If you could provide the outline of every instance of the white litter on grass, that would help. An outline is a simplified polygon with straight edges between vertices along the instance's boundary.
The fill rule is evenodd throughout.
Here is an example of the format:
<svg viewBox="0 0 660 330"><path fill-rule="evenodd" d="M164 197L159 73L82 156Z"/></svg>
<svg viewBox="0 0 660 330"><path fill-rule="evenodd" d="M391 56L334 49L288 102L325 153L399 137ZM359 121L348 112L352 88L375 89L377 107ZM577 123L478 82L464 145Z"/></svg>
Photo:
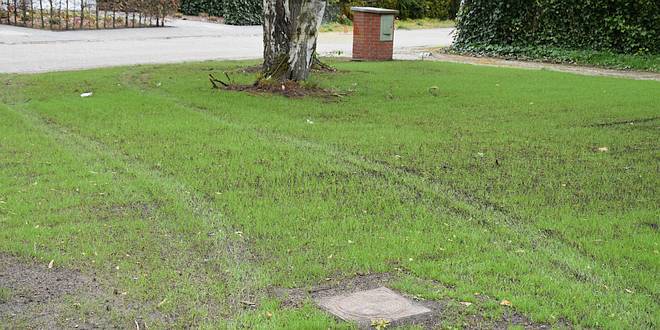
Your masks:
<svg viewBox="0 0 660 330"><path fill-rule="evenodd" d="M311 120L309 119L305 120L307 121L307 124L313 124L315 123Z"/></svg>
<svg viewBox="0 0 660 330"><path fill-rule="evenodd" d="M80 98L81 97L83 98L92 96L94 94L91 92L87 92L80 94Z"/></svg>

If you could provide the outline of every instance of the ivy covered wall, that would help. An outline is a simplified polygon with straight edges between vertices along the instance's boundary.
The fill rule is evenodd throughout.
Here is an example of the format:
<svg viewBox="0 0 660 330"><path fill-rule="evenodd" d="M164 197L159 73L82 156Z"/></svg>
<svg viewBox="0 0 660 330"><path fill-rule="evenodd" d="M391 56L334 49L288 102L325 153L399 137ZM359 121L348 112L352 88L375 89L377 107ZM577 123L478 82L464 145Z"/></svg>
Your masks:
<svg viewBox="0 0 660 330"><path fill-rule="evenodd" d="M521 0L465 0L457 24L457 35L455 49L471 49L488 46L537 46L593 50L632 54L660 54L660 1L656 0Z"/></svg>

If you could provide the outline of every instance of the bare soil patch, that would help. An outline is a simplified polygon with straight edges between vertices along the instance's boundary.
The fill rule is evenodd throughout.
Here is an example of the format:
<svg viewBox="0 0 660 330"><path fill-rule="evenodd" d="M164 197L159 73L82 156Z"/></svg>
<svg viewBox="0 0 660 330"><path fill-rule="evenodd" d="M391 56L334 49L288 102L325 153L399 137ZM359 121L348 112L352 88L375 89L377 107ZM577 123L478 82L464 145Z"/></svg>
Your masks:
<svg viewBox="0 0 660 330"><path fill-rule="evenodd" d="M214 89L245 92L257 95L264 95L266 94L279 95L291 98L316 97L328 101L337 100L347 95L345 93L319 87L315 85L301 83L293 81L277 82L265 82L259 81L253 84L249 85L234 83L228 78L226 83L210 75L210 80Z"/></svg>
<svg viewBox="0 0 660 330"><path fill-rule="evenodd" d="M97 317L92 316L83 320L66 318L64 307L67 297L75 296L89 298L101 298L101 289L95 278L90 278L77 271L57 267L49 268L48 263L40 264L25 261L9 255L0 253L0 288L5 292L0 300L0 322L10 327L46 328L50 329L66 327L71 328L98 328L102 323L104 327L108 327L108 323Z"/></svg>

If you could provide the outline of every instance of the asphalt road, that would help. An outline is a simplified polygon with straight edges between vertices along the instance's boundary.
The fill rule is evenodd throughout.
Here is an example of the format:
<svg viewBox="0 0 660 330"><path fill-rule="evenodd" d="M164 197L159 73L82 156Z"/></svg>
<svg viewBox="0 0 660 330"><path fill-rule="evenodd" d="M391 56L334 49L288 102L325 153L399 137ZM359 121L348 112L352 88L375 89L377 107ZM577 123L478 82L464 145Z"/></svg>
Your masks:
<svg viewBox="0 0 660 330"><path fill-rule="evenodd" d="M131 29L77 31L56 32L0 25L0 73L30 73L81 69L134 64L165 63L210 60L258 59L262 55L262 34L260 26L234 26L183 20L168 21L168 27ZM453 28L422 30L396 30L395 35L395 58L404 59L420 58L417 50L421 47L437 47L450 45L453 39L452 34ZM320 34L317 50L323 55L351 56L352 33L333 32Z"/></svg>

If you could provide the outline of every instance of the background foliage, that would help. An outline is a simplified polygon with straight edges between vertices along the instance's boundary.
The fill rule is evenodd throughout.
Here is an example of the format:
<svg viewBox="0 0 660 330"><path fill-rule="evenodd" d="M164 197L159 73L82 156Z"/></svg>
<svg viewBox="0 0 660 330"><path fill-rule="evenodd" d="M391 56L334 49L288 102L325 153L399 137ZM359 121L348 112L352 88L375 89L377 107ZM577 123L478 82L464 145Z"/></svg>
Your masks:
<svg viewBox="0 0 660 330"><path fill-rule="evenodd" d="M455 18L461 0L328 0L324 17L324 22L344 22L351 17L350 6L368 6L395 9L400 10L399 18L406 19L426 18L449 19ZM262 24L262 1L258 0L181 0L181 13L188 15L197 15L205 13L211 16L225 16L225 23L239 25Z"/></svg>
<svg viewBox="0 0 660 330"><path fill-rule="evenodd" d="M262 21L262 0L182 0L180 9L183 14L190 15L198 15L202 13L206 13L210 16L223 16L226 24L239 25L259 25Z"/></svg>
<svg viewBox="0 0 660 330"><path fill-rule="evenodd" d="M226 24L239 25L259 25L262 23L263 9L263 4L262 0L224 0L224 6L225 12L224 16Z"/></svg>
<svg viewBox="0 0 660 330"><path fill-rule="evenodd" d="M211 16L223 16L224 13L223 8L224 8L222 0L182 0L180 8L181 13L188 15L198 15L201 13L205 13Z"/></svg>
<svg viewBox="0 0 660 330"><path fill-rule="evenodd" d="M457 23L458 31L455 48L461 50L500 46L507 47L523 47L532 46L555 47L566 49L585 49L629 54L660 53L660 3L656 0L539 0L535 1L519 0L466 0Z"/></svg>
<svg viewBox="0 0 660 330"><path fill-rule="evenodd" d="M395 9L399 11L399 18L404 19L430 18L447 19L455 18L460 0L330 0L330 4L336 4L341 10L341 14L351 18L350 7L355 6L365 6Z"/></svg>

